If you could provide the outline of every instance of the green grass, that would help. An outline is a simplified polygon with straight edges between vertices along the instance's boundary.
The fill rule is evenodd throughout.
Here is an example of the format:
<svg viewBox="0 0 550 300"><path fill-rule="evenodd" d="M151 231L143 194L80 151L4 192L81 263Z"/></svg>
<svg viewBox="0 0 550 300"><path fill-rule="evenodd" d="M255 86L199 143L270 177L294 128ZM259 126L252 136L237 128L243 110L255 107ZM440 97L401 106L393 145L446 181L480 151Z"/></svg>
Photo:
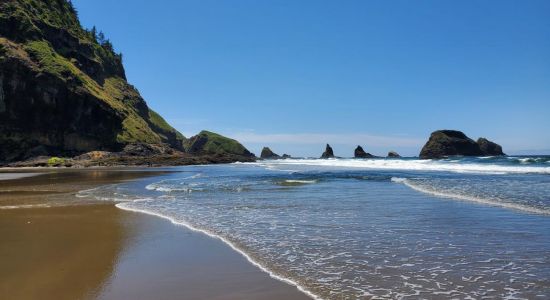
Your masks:
<svg viewBox="0 0 550 300"><path fill-rule="evenodd" d="M212 132L204 130L199 133L199 136L207 137L207 141L203 148L204 152L216 154L222 154L227 153L241 155L246 155L248 151L244 146L234 139L228 138L219 134Z"/></svg>
<svg viewBox="0 0 550 300"><path fill-rule="evenodd" d="M70 8L68 1L48 0L18 0L7 5L11 6L4 9L11 11L11 15L17 14L19 17L23 17L35 22L42 22L52 27L59 28L63 28L69 31L73 35L79 38L86 39L86 32L83 30L77 17Z"/></svg>

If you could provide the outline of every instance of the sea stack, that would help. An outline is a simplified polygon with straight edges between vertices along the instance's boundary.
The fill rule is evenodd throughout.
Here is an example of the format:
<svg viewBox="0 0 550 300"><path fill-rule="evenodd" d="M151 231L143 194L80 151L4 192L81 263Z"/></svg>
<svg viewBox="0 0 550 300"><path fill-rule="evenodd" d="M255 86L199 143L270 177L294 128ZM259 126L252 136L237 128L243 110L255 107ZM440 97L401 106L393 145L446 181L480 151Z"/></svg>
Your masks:
<svg viewBox="0 0 550 300"><path fill-rule="evenodd" d="M401 157L397 152L393 151L389 151L387 157L390 158L399 158Z"/></svg>
<svg viewBox="0 0 550 300"><path fill-rule="evenodd" d="M371 158L375 157L375 156L369 153L366 153L363 148L359 145L358 145L356 149L354 151L354 157L357 158Z"/></svg>
<svg viewBox="0 0 550 300"><path fill-rule="evenodd" d="M485 155L496 156L500 156L505 155L502 150L501 146L491 141L490 141L485 138L478 138L477 143L480 148L480 149Z"/></svg>
<svg viewBox="0 0 550 300"><path fill-rule="evenodd" d="M502 151L502 147L499 145L484 138L479 138L477 142L466 136L463 132L455 130L439 130L432 133L429 139L420 152L419 157L423 159L443 158L451 156L500 156L505 155Z"/></svg>
<svg viewBox="0 0 550 300"><path fill-rule="evenodd" d="M272 151L269 147L264 147L261 152L261 153L260 157L263 159L278 159L282 157Z"/></svg>
<svg viewBox="0 0 550 300"><path fill-rule="evenodd" d="M327 144L325 150L321 156L322 159L333 158L334 158L334 154L333 150L329 144Z"/></svg>
<svg viewBox="0 0 550 300"><path fill-rule="evenodd" d="M288 159L292 158L292 156L288 154L283 154L281 158L284 159Z"/></svg>

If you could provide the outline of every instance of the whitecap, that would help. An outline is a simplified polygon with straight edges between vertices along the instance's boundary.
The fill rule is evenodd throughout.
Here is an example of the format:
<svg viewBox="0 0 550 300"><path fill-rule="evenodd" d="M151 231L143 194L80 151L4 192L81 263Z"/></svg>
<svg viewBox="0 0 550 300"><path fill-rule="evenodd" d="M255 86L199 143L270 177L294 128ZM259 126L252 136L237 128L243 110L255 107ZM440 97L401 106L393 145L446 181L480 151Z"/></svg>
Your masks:
<svg viewBox="0 0 550 300"><path fill-rule="evenodd" d="M270 169L282 166L309 166L330 167L381 170L401 170L424 171L441 171L461 173L504 174L526 174L530 173L541 174L550 174L550 167L540 166L519 166L469 162L459 163L452 163L448 161L440 160L400 159L366 159L362 160L352 159L286 159L288 160L274 161L267 163L257 164ZM253 165L258 163L249 163Z"/></svg>

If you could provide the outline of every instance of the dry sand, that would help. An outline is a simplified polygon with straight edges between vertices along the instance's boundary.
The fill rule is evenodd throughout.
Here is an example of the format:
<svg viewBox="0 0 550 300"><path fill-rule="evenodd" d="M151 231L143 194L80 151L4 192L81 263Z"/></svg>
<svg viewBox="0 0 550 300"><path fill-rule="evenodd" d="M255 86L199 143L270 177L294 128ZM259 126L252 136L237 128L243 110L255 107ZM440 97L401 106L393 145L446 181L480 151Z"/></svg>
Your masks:
<svg viewBox="0 0 550 300"><path fill-rule="evenodd" d="M111 203L88 203L83 205L73 196L77 191L103 184L123 181L159 174L151 171L73 170L0 181L0 214L0 299L244 299L310 299L294 287L276 280L252 265L242 256L218 240L173 224L166 220L152 216L120 210ZM53 207L40 207L52 203ZM20 206L31 208L10 208Z"/></svg>

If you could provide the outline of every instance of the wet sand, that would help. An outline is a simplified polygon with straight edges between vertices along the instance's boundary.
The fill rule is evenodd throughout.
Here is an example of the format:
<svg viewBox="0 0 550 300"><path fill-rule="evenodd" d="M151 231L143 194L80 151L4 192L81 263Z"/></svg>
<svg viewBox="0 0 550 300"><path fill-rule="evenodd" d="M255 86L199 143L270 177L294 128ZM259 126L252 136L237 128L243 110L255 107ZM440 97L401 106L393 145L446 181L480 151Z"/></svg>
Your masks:
<svg viewBox="0 0 550 300"><path fill-rule="evenodd" d="M276 280L252 265L242 256L218 240L171 223L161 218L118 209L111 203L90 203L74 205L81 202L73 196L79 190L103 184L134 179L159 173L101 170L79 170L0 181L0 206L9 207L36 205L30 208L0 209L0 299L310 299L294 287ZM39 207L51 203L55 203L54 207Z"/></svg>

